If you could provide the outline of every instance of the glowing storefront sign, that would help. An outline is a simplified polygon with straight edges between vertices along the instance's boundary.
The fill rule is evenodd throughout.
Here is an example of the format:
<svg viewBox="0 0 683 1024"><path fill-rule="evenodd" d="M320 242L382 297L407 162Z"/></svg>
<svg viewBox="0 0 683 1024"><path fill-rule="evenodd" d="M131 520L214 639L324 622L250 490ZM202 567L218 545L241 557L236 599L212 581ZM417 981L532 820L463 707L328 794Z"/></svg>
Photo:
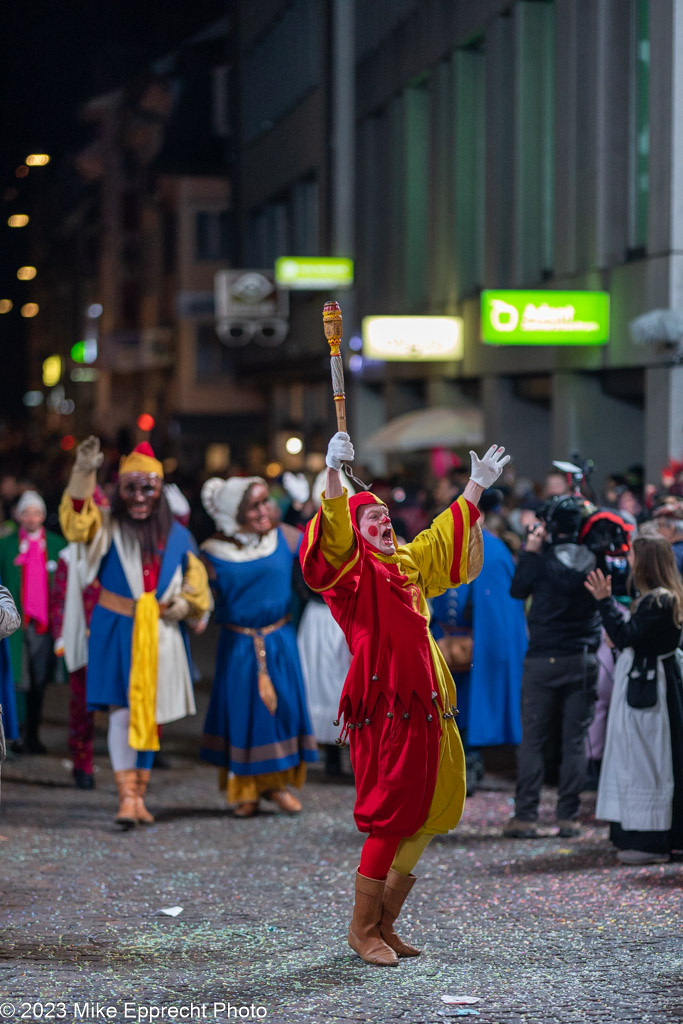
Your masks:
<svg viewBox="0 0 683 1024"><path fill-rule="evenodd" d="M609 294L605 292L577 291L525 291L521 290L489 291L481 292L481 336L484 343L526 345L599 345L609 341Z"/></svg>
<svg viewBox="0 0 683 1024"><path fill-rule="evenodd" d="M354 260L343 257L294 257L284 256L275 261L275 280L279 286L294 290L326 290L330 288L342 289L352 287L354 279Z"/></svg>
<svg viewBox="0 0 683 1024"><path fill-rule="evenodd" d="M377 316L362 318L363 356L372 359L390 361L437 361L461 359L463 355L463 320L459 317L419 316Z"/></svg>

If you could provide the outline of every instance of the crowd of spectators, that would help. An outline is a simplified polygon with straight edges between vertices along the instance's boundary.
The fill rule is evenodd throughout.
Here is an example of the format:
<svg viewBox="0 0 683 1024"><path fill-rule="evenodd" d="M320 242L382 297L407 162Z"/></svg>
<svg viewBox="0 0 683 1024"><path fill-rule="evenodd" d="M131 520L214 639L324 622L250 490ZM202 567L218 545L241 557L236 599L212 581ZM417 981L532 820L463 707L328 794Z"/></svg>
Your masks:
<svg viewBox="0 0 683 1024"><path fill-rule="evenodd" d="M482 497L487 567L479 583L448 592L433 608L433 633L445 654L448 647L459 695L461 729L467 755L468 795L473 795L483 775L485 750L500 744L518 748L520 755L516 813L504 832L514 838L530 838L543 833L536 821L541 782L558 784L558 823L561 836L579 835L580 793L587 786L598 787L618 650L602 626L590 593L582 585L596 568L613 579L612 595L618 600L622 619L634 614L642 597L629 576L625 550L612 550L609 558L573 557L574 588L557 597L556 564L548 561L550 548L586 546L581 523L601 509L611 523L620 522L630 545L636 536L661 538L672 551L678 573L683 573L683 463L668 462L656 483L644 481L642 468L634 464L601 478L586 464L574 471L550 466L544 481L531 481L511 462L498 484ZM0 538L18 531L20 501L25 492L38 492L46 503L45 529L59 531L57 511L73 457L60 441L6 434L0 454ZM457 455L451 455L449 469L431 480L411 472L373 481L373 491L388 505L399 541L410 541L462 492L469 469ZM174 459L168 461L168 478L178 484L190 504L189 526L199 543L212 531L199 499L203 474L184 475ZM316 494L306 501L293 501L285 483L271 488L285 520L300 526L314 512ZM99 478L105 495L115 490L119 456L131 443L127 436L103 445L104 463ZM573 535L551 536L548 509L557 509L571 495L579 515ZM299 585L295 619L302 618L305 602ZM535 559L546 558L547 572L542 581ZM543 605L554 590L556 608L549 612ZM339 757L328 758L329 770L340 771ZM672 784L678 795L681 785L680 766ZM571 619L576 627L569 640L565 627ZM678 755L681 738L672 737Z"/></svg>

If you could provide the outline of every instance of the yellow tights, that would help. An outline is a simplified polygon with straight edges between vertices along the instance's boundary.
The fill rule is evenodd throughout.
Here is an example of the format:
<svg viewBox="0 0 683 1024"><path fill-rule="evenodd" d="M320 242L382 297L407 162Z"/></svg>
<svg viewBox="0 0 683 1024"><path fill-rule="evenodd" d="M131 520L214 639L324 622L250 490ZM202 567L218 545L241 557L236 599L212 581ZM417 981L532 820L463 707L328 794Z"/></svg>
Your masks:
<svg viewBox="0 0 683 1024"><path fill-rule="evenodd" d="M430 833L418 832L412 836L404 838L399 843L396 854L391 866L393 870L402 875L410 875L434 835Z"/></svg>

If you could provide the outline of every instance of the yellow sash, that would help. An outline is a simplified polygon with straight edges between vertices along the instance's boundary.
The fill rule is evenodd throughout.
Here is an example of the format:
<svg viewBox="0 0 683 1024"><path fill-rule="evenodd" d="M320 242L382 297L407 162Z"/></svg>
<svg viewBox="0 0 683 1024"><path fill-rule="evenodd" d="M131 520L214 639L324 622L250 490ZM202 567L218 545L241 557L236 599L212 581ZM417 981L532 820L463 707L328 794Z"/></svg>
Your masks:
<svg viewBox="0 0 683 1024"><path fill-rule="evenodd" d="M158 632L159 610L155 591L142 594L136 603L134 618L128 700L130 710L129 743L134 750L160 750L155 716L158 655Z"/></svg>

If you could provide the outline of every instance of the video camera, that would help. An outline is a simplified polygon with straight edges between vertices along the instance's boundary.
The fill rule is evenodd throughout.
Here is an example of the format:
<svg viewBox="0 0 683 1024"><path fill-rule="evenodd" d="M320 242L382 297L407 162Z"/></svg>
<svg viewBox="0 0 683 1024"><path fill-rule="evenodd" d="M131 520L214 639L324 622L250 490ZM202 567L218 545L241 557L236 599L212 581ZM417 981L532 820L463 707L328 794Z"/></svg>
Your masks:
<svg viewBox="0 0 683 1024"><path fill-rule="evenodd" d="M616 510L599 508L582 494L581 487L587 484L596 466L592 459L581 461L577 453L571 453L576 462L553 461L553 465L568 476L569 495L552 497L542 505L537 514L546 525L546 530L551 543L581 543L594 553L603 567L606 558L615 559L624 558L630 546L630 535L635 526Z"/></svg>
<svg viewBox="0 0 683 1024"><path fill-rule="evenodd" d="M577 543L582 524L586 514L585 506L589 503L582 497L571 494L562 496L555 496L542 504L537 513L538 517L545 523L547 535L550 543Z"/></svg>

